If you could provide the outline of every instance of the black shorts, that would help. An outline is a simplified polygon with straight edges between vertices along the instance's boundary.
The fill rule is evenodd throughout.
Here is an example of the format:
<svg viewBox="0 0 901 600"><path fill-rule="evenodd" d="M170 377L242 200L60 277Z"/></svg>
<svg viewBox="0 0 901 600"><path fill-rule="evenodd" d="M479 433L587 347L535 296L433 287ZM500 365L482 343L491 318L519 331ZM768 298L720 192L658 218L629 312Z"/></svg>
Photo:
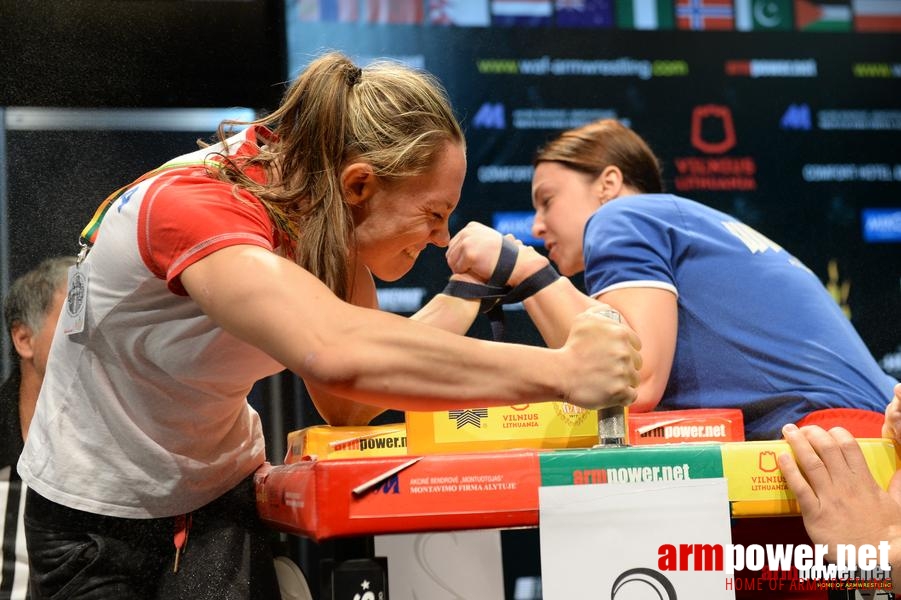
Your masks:
<svg viewBox="0 0 901 600"><path fill-rule="evenodd" d="M178 571L174 573L176 519L171 517L154 519L129 519L98 515L69 508L48 500L29 489L27 493L24 521L30 565L30 589L33 600L81 599L86 600L148 599L185 600L277 600L280 596L275 573L271 544L272 534L260 522L256 510L253 481L250 477L218 499L192 513L187 542L180 554Z"/></svg>

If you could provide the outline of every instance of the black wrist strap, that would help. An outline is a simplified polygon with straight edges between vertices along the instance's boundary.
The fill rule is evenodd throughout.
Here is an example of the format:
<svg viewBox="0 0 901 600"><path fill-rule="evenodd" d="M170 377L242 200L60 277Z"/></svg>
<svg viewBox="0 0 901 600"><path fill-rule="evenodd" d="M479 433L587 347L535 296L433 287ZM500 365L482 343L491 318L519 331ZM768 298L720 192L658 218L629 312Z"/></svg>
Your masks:
<svg viewBox="0 0 901 600"><path fill-rule="evenodd" d="M552 265L549 264L544 267L527 278L509 292L503 299L503 304L510 304L522 301L558 280L561 276Z"/></svg>
<svg viewBox="0 0 901 600"><path fill-rule="evenodd" d="M480 311L489 317L491 326L493 339L501 342L504 338L505 320L502 305L520 302L531 296L558 280L562 276L549 264L521 282L515 288L505 285L481 284L459 281L449 281L442 293L455 297L467 299L481 299ZM503 271L497 266L491 278L496 281L502 275L504 283L509 277L509 273L503 276ZM503 261L504 251L502 248L501 256L498 265ZM500 272L498 278L494 278ZM513 261L515 265L515 254Z"/></svg>
<svg viewBox="0 0 901 600"><path fill-rule="evenodd" d="M506 286L510 276L512 274L518 255L519 249L515 242L506 237L503 237L499 258L492 274L486 283L490 286L501 287Z"/></svg>
<svg viewBox="0 0 901 600"><path fill-rule="evenodd" d="M487 313L500 304L505 296L511 290L508 286L501 287L462 281L450 280L442 292L447 295L459 298L468 299L481 299L480 312Z"/></svg>

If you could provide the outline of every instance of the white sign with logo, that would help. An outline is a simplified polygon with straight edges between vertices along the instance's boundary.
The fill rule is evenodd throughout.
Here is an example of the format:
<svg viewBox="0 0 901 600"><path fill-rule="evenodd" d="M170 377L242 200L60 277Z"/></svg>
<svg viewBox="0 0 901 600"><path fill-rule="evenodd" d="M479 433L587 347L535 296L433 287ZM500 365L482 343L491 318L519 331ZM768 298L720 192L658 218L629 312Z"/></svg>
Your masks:
<svg viewBox="0 0 901 600"><path fill-rule="evenodd" d="M541 571L544 600L571 600L575 598L591 598L607 600L683 600L702 598L706 600L734 599L733 574L723 572L723 552L728 551L731 543L730 513L725 478L678 481L540 487L539 491Z"/></svg>
<svg viewBox="0 0 901 600"><path fill-rule="evenodd" d="M497 529L413 534L381 535L375 537L375 554L388 557L388 571L389 599L397 600L504 600L504 588L500 533Z"/></svg>

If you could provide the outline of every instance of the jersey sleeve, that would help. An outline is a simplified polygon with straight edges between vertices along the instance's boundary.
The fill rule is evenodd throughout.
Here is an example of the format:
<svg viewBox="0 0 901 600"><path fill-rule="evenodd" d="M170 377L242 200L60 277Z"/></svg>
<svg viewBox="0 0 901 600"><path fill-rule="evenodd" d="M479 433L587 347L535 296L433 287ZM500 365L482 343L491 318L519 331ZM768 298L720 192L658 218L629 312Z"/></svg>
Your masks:
<svg viewBox="0 0 901 600"><path fill-rule="evenodd" d="M609 202L593 214L586 226L584 239L585 282L588 293L592 296L622 287L653 287L665 289L677 294L675 275L676 248L678 243L673 221L679 219L677 210L671 210L671 203L666 199L658 197L647 200L631 199L627 197ZM660 204L651 206L652 211L645 208L654 201Z"/></svg>
<svg viewBox="0 0 901 600"><path fill-rule="evenodd" d="M156 276L165 279L170 290L178 295L188 295L180 281L180 274L189 266L216 251L229 246L251 244L273 251L275 246L273 227L265 207L252 195L229 184L204 177L166 177L154 183L141 207L138 223L138 245L144 263Z"/></svg>

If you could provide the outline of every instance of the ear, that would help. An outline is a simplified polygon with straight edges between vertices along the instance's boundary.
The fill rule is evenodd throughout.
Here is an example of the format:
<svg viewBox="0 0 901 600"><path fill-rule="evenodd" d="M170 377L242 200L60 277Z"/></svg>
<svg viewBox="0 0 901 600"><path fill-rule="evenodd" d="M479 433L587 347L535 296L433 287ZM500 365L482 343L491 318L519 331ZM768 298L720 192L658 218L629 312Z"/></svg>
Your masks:
<svg viewBox="0 0 901 600"><path fill-rule="evenodd" d="M603 204L621 195L624 186L622 173L619 167L611 165L606 167L594 182L592 187L601 204Z"/></svg>
<svg viewBox="0 0 901 600"><path fill-rule="evenodd" d="M22 359L27 360L32 359L34 355L33 341L34 335L32 328L20 322L16 322L12 327L10 334L13 345L17 353Z"/></svg>
<svg viewBox="0 0 901 600"><path fill-rule="evenodd" d="M373 169L370 164L362 162L356 162L348 165L342 170L340 179L343 193L346 202L352 206L360 206L370 199L376 190L378 181Z"/></svg>

